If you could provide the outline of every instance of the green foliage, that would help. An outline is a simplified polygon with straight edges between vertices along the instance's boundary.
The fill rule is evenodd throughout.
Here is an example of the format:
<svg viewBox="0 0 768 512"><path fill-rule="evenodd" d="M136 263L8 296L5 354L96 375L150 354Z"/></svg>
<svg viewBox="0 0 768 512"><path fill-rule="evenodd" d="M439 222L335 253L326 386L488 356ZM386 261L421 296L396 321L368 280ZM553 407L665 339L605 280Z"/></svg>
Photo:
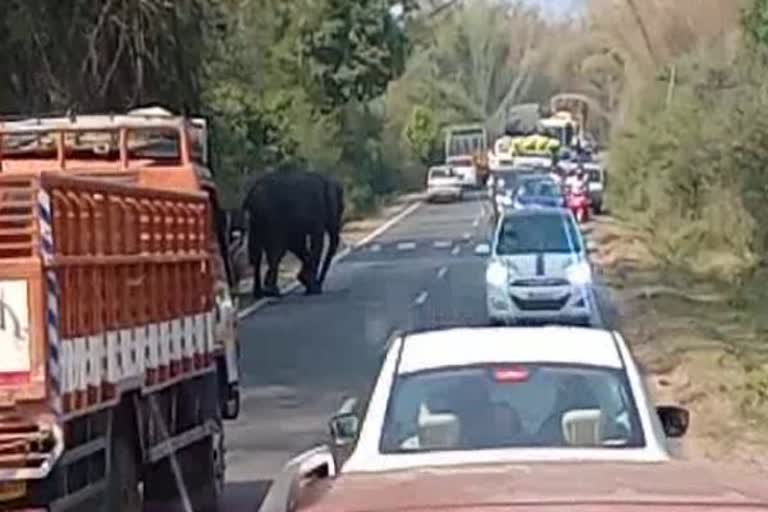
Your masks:
<svg viewBox="0 0 768 512"><path fill-rule="evenodd" d="M406 38L389 13L389 2L385 0L360 0L353 2L345 0L324 0L319 7L311 10L311 16L303 16L300 22L299 57L300 65L313 83L326 112L331 111L352 101L367 102L381 95L389 82L400 74L403 68L406 54Z"/></svg>
<svg viewBox="0 0 768 512"><path fill-rule="evenodd" d="M390 81L398 75L404 64L407 39L388 12L390 2L382 0L352 1L335 0L284 2L277 0L244 0L228 10L226 38L216 43L215 54L206 76L207 102L215 116L222 120L222 131L228 142L223 146L230 152L219 173L225 180L236 179L226 186L235 192L232 201L243 191L245 182L286 158L301 158L310 168L342 177L349 190L358 189L353 195L358 209L370 208L376 196L396 187L395 163L385 156L380 141L384 115L372 109L372 103L381 97ZM228 101L229 95L217 91L236 91L243 101Z"/></svg>
<svg viewBox="0 0 768 512"><path fill-rule="evenodd" d="M426 166L434 163L436 156L440 149L438 137L440 132L435 122L435 117L433 112L429 108L421 106L415 106L412 111L410 119L403 133L404 138L411 155Z"/></svg>
<svg viewBox="0 0 768 512"><path fill-rule="evenodd" d="M760 47L768 48L768 0L754 0L749 8L745 10L743 20L744 29L746 34L752 43Z"/></svg>

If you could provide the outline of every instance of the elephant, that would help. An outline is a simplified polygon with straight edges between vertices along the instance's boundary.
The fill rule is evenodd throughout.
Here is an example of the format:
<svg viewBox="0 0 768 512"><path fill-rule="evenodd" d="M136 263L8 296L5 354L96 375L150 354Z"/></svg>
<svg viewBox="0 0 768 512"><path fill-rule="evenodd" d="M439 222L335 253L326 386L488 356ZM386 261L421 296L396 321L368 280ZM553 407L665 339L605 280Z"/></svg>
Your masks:
<svg viewBox="0 0 768 512"><path fill-rule="evenodd" d="M344 208L344 195L342 185L334 179L317 173L300 170L294 167L289 167L265 175L256 180L249 190L242 208L248 213L248 250L250 263L254 266L253 296L257 299L267 296L276 297L280 295L277 284L278 266L287 251L291 251L303 263L297 278L309 294L319 294L339 244ZM261 281L261 257L266 252L267 269L263 289ZM330 241L323 261L321 262L326 232Z"/></svg>

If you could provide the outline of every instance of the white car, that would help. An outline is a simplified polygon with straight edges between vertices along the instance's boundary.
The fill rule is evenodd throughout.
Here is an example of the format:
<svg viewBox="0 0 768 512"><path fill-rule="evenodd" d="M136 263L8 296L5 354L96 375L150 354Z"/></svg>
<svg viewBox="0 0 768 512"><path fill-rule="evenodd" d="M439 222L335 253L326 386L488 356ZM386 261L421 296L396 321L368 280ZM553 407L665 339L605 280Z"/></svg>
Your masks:
<svg viewBox="0 0 768 512"><path fill-rule="evenodd" d="M591 325L599 322L598 314L592 286L592 270L587 255L586 245L571 212L562 208L541 207L534 209L507 210L498 220L492 245L482 244L476 248L476 253L489 256L486 271L486 298L489 320L494 324L506 324L529 320L567 322Z"/></svg>
<svg viewBox="0 0 768 512"><path fill-rule="evenodd" d="M553 326L504 328L455 328L400 335L392 341L362 419L353 399L331 420L331 432L335 446L353 446L340 470L341 475L427 467L536 462L610 462L657 463L672 459L667 437L682 437L688 426L688 412L678 407L654 407L644 386L643 379L632 356L620 334L600 329Z"/></svg>
<svg viewBox="0 0 768 512"><path fill-rule="evenodd" d="M765 511L768 507L765 473L753 468L736 468L722 463L675 460L668 439L685 435L691 418L686 410L675 406L655 407L624 339L616 332L586 328L546 327L538 328L459 328L395 336L368 399L357 402L351 398L331 421L331 442L304 452L291 459L274 478L259 509L263 512L415 511L498 512L608 512L655 511L673 512Z"/></svg>
<svg viewBox="0 0 768 512"><path fill-rule="evenodd" d="M427 199L431 201L448 198L454 200L461 200L463 197L463 181L461 177L449 167L444 166L431 167L428 173L427 184Z"/></svg>
<svg viewBox="0 0 768 512"><path fill-rule="evenodd" d="M453 156L446 159L446 165L450 166L455 172L461 176L463 185L468 188L475 188L478 184L477 171L475 167L473 158L470 156Z"/></svg>
<svg viewBox="0 0 768 512"><path fill-rule="evenodd" d="M584 168L588 175L589 179L588 184L588 191L592 207L596 214L601 214L604 209L604 200L605 194L604 190L605 178L605 171L599 164L593 163L584 164Z"/></svg>

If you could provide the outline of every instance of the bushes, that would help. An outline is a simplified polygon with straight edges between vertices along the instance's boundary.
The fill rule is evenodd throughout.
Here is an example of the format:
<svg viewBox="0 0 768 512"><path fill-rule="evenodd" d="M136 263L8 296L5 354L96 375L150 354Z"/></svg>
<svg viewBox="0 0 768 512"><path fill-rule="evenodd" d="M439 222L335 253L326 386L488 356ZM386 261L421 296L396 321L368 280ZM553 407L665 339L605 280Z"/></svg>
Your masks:
<svg viewBox="0 0 768 512"><path fill-rule="evenodd" d="M670 104L666 105L666 84L652 85L638 104L638 112L631 123L615 137L610 159L612 207L621 214L637 221L652 234L657 255L669 264L733 281L760 263L768 246L768 174L768 105L762 97L761 88L750 76L751 54L742 54L733 61L715 65L708 54L680 62L680 83Z"/></svg>

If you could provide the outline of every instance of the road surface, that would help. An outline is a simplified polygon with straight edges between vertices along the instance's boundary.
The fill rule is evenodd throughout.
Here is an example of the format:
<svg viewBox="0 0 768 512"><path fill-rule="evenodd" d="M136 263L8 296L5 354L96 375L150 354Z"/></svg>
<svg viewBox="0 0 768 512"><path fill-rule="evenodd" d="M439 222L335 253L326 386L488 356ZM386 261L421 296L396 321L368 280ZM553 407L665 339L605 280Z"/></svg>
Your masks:
<svg viewBox="0 0 768 512"><path fill-rule="evenodd" d="M292 456L325 440L329 416L337 410L345 396L360 394L372 384L384 353L386 341L393 330L455 325L486 325L484 274L484 259L473 254L476 244L487 240L488 221L484 211L488 207L479 194L459 203L445 204L424 204L389 230L353 252L334 266L323 295L309 297L293 294L266 306L241 322L242 366L244 391L241 418L227 425L227 485L223 510L230 512L252 512L256 510L271 479Z"/></svg>

